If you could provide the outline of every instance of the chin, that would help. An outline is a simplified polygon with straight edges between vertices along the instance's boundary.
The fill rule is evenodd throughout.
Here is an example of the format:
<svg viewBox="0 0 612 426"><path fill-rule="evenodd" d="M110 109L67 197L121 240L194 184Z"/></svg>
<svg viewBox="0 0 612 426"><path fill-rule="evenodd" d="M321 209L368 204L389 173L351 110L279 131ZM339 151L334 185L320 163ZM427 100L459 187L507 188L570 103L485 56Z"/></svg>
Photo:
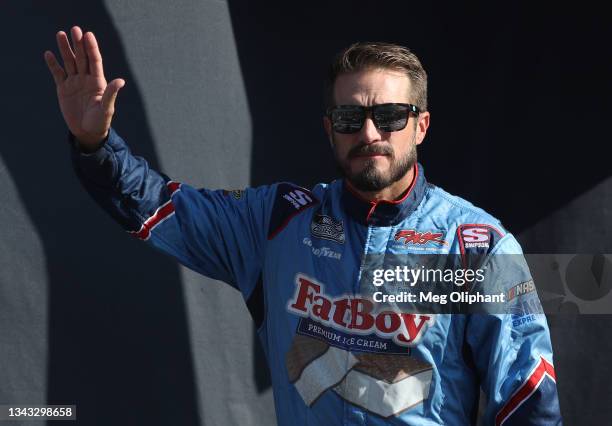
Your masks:
<svg viewBox="0 0 612 426"><path fill-rule="evenodd" d="M353 173L348 177L352 184L358 189L370 192L382 190L391 184L388 173L386 173L377 168L361 169L358 173Z"/></svg>

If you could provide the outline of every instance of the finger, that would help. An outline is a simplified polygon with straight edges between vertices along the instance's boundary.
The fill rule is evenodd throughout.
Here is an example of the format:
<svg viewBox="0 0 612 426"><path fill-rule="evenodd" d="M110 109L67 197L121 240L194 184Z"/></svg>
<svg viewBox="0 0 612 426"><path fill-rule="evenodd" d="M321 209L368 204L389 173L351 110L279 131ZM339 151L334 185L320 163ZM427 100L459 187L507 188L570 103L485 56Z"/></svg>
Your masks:
<svg viewBox="0 0 612 426"><path fill-rule="evenodd" d="M91 74L96 77L100 77L104 78L104 74L103 70L102 59L96 39L93 33L87 32L84 36L84 41L85 49L89 63L89 66Z"/></svg>
<svg viewBox="0 0 612 426"><path fill-rule="evenodd" d="M66 74L62 68L57 61L54 54L49 51L45 51L44 56L48 67L53 77L56 84L57 85L61 84L66 78Z"/></svg>
<svg viewBox="0 0 612 426"><path fill-rule="evenodd" d="M70 46L66 33L62 31L57 33L56 37L58 45L64 64L64 68L69 76L70 75L76 74L75 56Z"/></svg>
<svg viewBox="0 0 612 426"><path fill-rule="evenodd" d="M71 38L73 43L74 49L76 56L76 64L77 70L79 74L88 74L88 62L84 47L82 30L78 26L74 26L71 30Z"/></svg>
<svg viewBox="0 0 612 426"><path fill-rule="evenodd" d="M121 88L125 85L125 81L122 79L115 79L108 84L103 94L102 100L102 104L105 111L109 111L110 113L114 113L114 104L118 93Z"/></svg>

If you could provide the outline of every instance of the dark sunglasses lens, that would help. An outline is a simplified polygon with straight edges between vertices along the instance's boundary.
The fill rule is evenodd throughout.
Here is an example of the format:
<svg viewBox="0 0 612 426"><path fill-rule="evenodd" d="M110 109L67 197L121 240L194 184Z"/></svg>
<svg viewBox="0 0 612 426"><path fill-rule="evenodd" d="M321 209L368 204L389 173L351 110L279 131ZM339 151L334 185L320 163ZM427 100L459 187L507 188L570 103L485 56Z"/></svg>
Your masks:
<svg viewBox="0 0 612 426"><path fill-rule="evenodd" d="M354 133L360 130L364 121L364 110L357 108L337 108L332 111L331 118L334 130L339 133Z"/></svg>
<svg viewBox="0 0 612 426"><path fill-rule="evenodd" d="M409 115L408 107L397 105L383 105L374 109L374 118L378 128L383 131L388 132L400 131L406 127Z"/></svg>

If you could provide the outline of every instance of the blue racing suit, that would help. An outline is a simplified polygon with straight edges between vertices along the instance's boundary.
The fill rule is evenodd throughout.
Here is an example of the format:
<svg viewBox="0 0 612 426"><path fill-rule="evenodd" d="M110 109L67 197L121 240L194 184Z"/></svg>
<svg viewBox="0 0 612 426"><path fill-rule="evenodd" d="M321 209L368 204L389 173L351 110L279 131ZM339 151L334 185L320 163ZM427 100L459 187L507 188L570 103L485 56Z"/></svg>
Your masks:
<svg viewBox="0 0 612 426"><path fill-rule="evenodd" d="M287 182L235 191L197 189L152 170L143 158L132 155L127 145L112 128L103 146L92 154L81 153L71 136L72 159L77 175L88 192L125 230L177 259L180 263L204 275L230 284L241 292L254 319L271 371L277 418L280 425L464 425L476 423L480 391L486 396L481 418L485 425L561 425L549 330L518 242L495 218L466 201L427 182L421 164L415 165L413 182L401 200L372 202L363 199L342 179L307 190ZM380 302L383 296L422 287L411 286L402 265L414 265L432 255L457 257L463 266L487 270L485 294L499 293L512 302L511 308L476 313L462 307L453 312L432 308L428 311L403 309L399 299ZM464 293L473 294L477 284L461 287Z"/></svg>

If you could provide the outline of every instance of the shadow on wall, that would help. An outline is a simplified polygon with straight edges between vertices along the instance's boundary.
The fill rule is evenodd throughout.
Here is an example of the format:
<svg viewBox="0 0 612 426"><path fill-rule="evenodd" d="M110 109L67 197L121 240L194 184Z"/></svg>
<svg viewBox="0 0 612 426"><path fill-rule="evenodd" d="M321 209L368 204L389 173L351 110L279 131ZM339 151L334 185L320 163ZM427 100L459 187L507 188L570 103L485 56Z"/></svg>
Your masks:
<svg viewBox="0 0 612 426"><path fill-rule="evenodd" d="M133 81L118 35L102 2L41 2L32 5L27 2L3 4L3 16L21 19L5 19L1 30L3 40L14 40L5 44L5 57L11 58L11 66L2 68L3 94L3 114L6 121L0 153L18 189L24 205L44 248L48 271L48 330L41 330L40 335L48 334L47 387L47 403L78 405L79 424L200 425L185 309L178 268L174 261L159 254L120 230L93 202L79 186L70 164L66 129L55 98L54 86L43 59L43 51L50 48L57 52L54 35L59 29L68 30L74 23L96 32L101 40L108 77L125 76L128 82ZM121 92L121 114L115 119L134 151L148 159L155 168L157 162L141 98L133 83ZM40 362L36 358L24 356L24 362Z"/></svg>

